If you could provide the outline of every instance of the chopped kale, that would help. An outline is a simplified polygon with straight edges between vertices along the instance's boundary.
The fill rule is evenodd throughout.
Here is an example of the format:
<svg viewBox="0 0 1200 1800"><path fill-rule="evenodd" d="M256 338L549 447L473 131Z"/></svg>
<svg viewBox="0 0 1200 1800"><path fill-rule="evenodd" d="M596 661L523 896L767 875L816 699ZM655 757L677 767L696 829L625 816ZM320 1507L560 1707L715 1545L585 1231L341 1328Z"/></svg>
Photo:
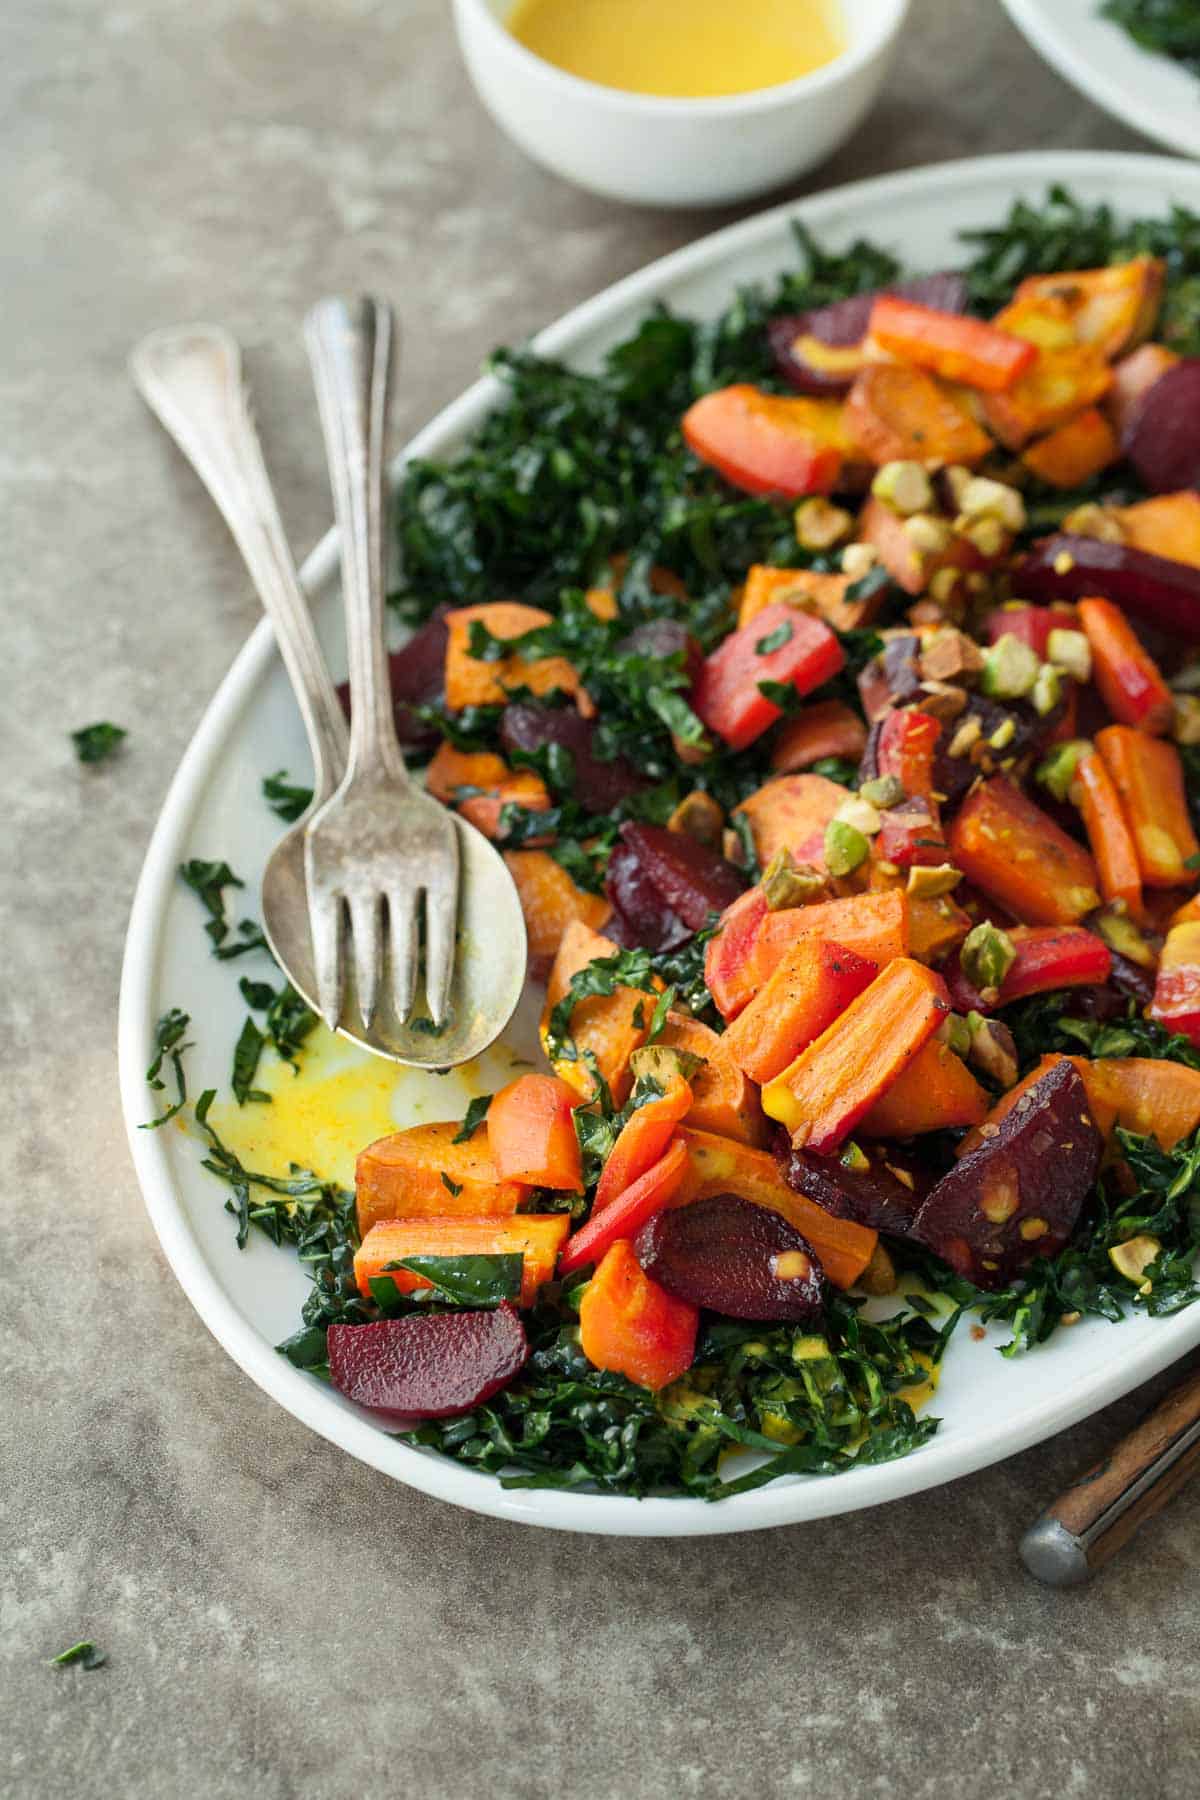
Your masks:
<svg viewBox="0 0 1200 1800"><path fill-rule="evenodd" d="M289 783L286 770L281 769L263 779L262 786L263 797L274 813L285 822L292 823L298 820L312 803L313 789Z"/></svg>
<svg viewBox="0 0 1200 1800"><path fill-rule="evenodd" d="M161 1074L164 1061L169 1058L174 1073L177 1097L174 1103L153 1119L142 1124L139 1129L156 1129L175 1117L186 1103L187 1093L182 1056L192 1045L182 1040L190 1025L190 1016L174 1007L159 1019L155 1033L155 1054L146 1074L147 1083L153 1090L162 1091L166 1085Z"/></svg>
<svg viewBox="0 0 1200 1800"><path fill-rule="evenodd" d="M78 760L84 764L97 764L109 758L117 749L127 735L126 729L105 721L91 724L72 732L71 736Z"/></svg>

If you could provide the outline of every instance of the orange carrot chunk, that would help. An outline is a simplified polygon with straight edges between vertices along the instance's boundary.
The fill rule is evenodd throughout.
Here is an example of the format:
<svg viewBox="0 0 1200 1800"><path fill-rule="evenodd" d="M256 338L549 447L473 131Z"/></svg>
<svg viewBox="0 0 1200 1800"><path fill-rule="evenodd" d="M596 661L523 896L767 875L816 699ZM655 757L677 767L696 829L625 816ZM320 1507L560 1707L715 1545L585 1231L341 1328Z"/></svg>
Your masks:
<svg viewBox="0 0 1200 1800"><path fill-rule="evenodd" d="M577 672L567 660L559 656L525 658L518 649L494 662L470 654L471 626L478 622L497 640L519 640L527 632L552 623L551 614L518 602L501 601L452 610L446 617L448 633L445 667L445 695L447 707L454 712L472 706L503 704L512 688L525 687L540 695L559 690L575 695L581 710L592 710Z"/></svg>
<svg viewBox="0 0 1200 1800"><path fill-rule="evenodd" d="M845 405L845 425L860 456L879 465L898 460L936 461L974 465L991 450L991 440L956 400L929 373L904 363L872 363L856 378Z"/></svg>
<svg viewBox="0 0 1200 1800"><path fill-rule="evenodd" d="M1022 921L1031 924L1074 924L1099 904L1097 871L1090 855L1008 780L997 775L976 788L963 803L948 833L951 860L970 882Z"/></svg>
<svg viewBox="0 0 1200 1800"><path fill-rule="evenodd" d="M1185 864L1200 851L1190 819L1179 754L1173 744L1122 724L1098 731L1095 743L1116 788L1135 844L1143 884L1156 888L1194 885L1198 874Z"/></svg>
<svg viewBox="0 0 1200 1800"><path fill-rule="evenodd" d="M858 1128L864 1137L898 1139L933 1131L977 1125L986 1117L990 1098L959 1057L947 1045L932 1039L881 1095L863 1117Z"/></svg>
<svg viewBox="0 0 1200 1800"><path fill-rule="evenodd" d="M1157 735L1167 732L1172 724L1173 704L1171 693L1157 666L1132 629L1120 608L1104 598L1083 598L1078 605L1079 621L1091 647L1093 679L1110 713L1119 722Z"/></svg>
<svg viewBox="0 0 1200 1800"><path fill-rule="evenodd" d="M830 492L838 481L847 447L839 402L798 396L781 397L763 392L748 384L738 384L703 395L685 413L681 426L688 448L702 461L717 469L732 484L754 494L775 494L796 498L809 494Z"/></svg>
<svg viewBox="0 0 1200 1800"><path fill-rule="evenodd" d="M680 1205L730 1192L789 1220L813 1247L829 1280L843 1290L852 1286L871 1260L879 1234L850 1220L838 1218L785 1182L776 1156L709 1132L684 1127L680 1134L688 1152L688 1171L671 1204Z"/></svg>
<svg viewBox="0 0 1200 1800"><path fill-rule="evenodd" d="M866 741L866 729L858 715L840 700L818 701L804 708L799 715L782 723L777 733L771 756L771 767L778 774L800 772L825 758L842 758L857 762L861 757Z"/></svg>
<svg viewBox="0 0 1200 1800"><path fill-rule="evenodd" d="M867 334L880 346L906 362L928 370L948 380L989 391L1004 391L1033 361L1037 352L1031 343L977 319L934 309L894 295L882 295L873 305Z"/></svg>
<svg viewBox="0 0 1200 1800"><path fill-rule="evenodd" d="M623 1238L612 1245L587 1286L580 1304L580 1342L585 1355L595 1367L622 1375L640 1386L657 1391L681 1377L693 1363L699 1309L670 1295L642 1271L629 1241Z"/></svg>
<svg viewBox="0 0 1200 1800"><path fill-rule="evenodd" d="M560 1256L559 1272L564 1275L589 1263L598 1262L614 1242L623 1237L632 1238L646 1221L666 1206L683 1184L688 1164L687 1151L682 1139L675 1136L662 1156L600 1211L594 1210L587 1223L572 1235Z"/></svg>
<svg viewBox="0 0 1200 1800"><path fill-rule="evenodd" d="M647 1102L634 1111L621 1130L601 1174L593 1204L593 1216L620 1197L665 1154L676 1127L688 1113L692 1099L691 1086L678 1075L668 1082L662 1095Z"/></svg>
<svg viewBox="0 0 1200 1800"><path fill-rule="evenodd" d="M1095 476L1117 459L1120 449L1116 434L1102 412L1097 407L1088 407L1023 451L1022 461L1039 478L1051 485L1066 489L1078 487Z"/></svg>
<svg viewBox="0 0 1200 1800"><path fill-rule="evenodd" d="M918 1054L950 1009L942 977L909 958L900 958L890 964L796 1060L762 1091L765 1111L788 1127L794 1145L822 1154L835 1149Z"/></svg>
<svg viewBox="0 0 1200 1800"><path fill-rule="evenodd" d="M535 978L543 979L550 969L567 926L576 920L592 931L600 932L613 911L605 897L582 890L547 850L523 849L502 853L515 882L526 925L531 971Z"/></svg>
<svg viewBox="0 0 1200 1800"><path fill-rule="evenodd" d="M356 1165L356 1199L360 1237L377 1221L427 1215L480 1214L513 1214L527 1191L523 1184L500 1177L491 1154L486 1129L481 1127L465 1142L455 1143L462 1129L458 1120L417 1126L393 1133L370 1144L359 1153Z"/></svg>
<svg viewBox="0 0 1200 1800"><path fill-rule="evenodd" d="M441 1257L519 1254L524 1258L519 1305L532 1306L539 1288L554 1275L557 1258L568 1233L569 1215L563 1214L525 1214L510 1218L435 1215L405 1220L383 1220L372 1226L354 1256L354 1275L361 1294L371 1298L371 1280L387 1276L403 1294L433 1285L425 1276L389 1266L415 1257L432 1256Z"/></svg>
<svg viewBox="0 0 1200 1800"><path fill-rule="evenodd" d="M809 935L794 944L760 990L727 1029L722 1040L731 1055L749 1077L760 1084L769 1082L791 1063L805 1047L815 1039L876 976L879 965L838 944Z"/></svg>
<svg viewBox="0 0 1200 1800"><path fill-rule="evenodd" d="M735 1062L726 1045L725 1037L686 1013L671 1011L656 1043L683 1051L703 1059L688 1079L692 1097L686 1120L695 1128L717 1133L753 1145L762 1145L769 1131L762 1111L757 1088Z"/></svg>
<svg viewBox="0 0 1200 1800"><path fill-rule="evenodd" d="M1077 764L1072 794L1077 799L1098 873L1101 893L1106 903L1123 902L1134 918L1140 918L1143 910L1143 895L1136 845L1122 809L1118 792L1100 755L1093 751L1084 755Z"/></svg>
<svg viewBox="0 0 1200 1800"><path fill-rule="evenodd" d="M573 1193L582 1192L581 1152L574 1124L573 1106L580 1104L577 1092L554 1076L534 1074L520 1076L493 1096L487 1115L488 1142L499 1177L535 1186Z"/></svg>

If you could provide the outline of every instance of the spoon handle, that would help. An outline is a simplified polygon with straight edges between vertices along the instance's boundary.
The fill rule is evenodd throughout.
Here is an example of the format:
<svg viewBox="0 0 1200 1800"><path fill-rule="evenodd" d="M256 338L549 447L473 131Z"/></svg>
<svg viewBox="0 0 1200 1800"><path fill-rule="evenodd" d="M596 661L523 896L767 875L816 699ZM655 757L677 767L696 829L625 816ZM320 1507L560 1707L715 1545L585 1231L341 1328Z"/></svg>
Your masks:
<svg viewBox="0 0 1200 1800"><path fill-rule="evenodd" d="M318 403L342 548L343 602L345 610L351 698L350 773L381 773L397 783L407 783L407 771L395 732L386 648L384 554L384 456L394 360L395 323L389 306L367 296L354 301L333 297L318 302L305 319L305 334Z"/></svg>
<svg viewBox="0 0 1200 1800"><path fill-rule="evenodd" d="M136 346L130 358L130 373L139 392L192 464L233 535L276 636L308 736L314 765L314 800L319 804L333 792L344 773L348 751L347 727L288 546L246 397L238 345L228 333L209 325L197 324L154 331Z"/></svg>

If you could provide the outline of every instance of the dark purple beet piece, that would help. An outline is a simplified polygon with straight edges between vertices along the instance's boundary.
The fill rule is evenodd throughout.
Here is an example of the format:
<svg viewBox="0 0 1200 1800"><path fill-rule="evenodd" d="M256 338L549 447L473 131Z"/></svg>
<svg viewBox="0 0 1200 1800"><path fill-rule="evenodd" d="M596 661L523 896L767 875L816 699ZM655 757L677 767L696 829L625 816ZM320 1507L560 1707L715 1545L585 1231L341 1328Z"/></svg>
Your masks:
<svg viewBox="0 0 1200 1800"><path fill-rule="evenodd" d="M768 341L778 374L798 391L816 394L845 394L853 383L855 371L831 371L809 363L794 351L795 340L806 335L829 347L847 349L857 347L866 336L872 308L880 293L891 293L941 311L959 313L965 309L967 294L963 277L952 273L941 273L902 282L890 288L861 294L803 313L777 316L768 322Z"/></svg>
<svg viewBox="0 0 1200 1800"><path fill-rule="evenodd" d="M1136 405L1123 435L1122 449L1150 491L1160 493L1200 487L1200 357L1183 358L1155 381Z"/></svg>
<svg viewBox="0 0 1200 1800"><path fill-rule="evenodd" d="M436 743L440 735L417 719L413 709L420 705L433 703L440 699L444 690L444 671L448 632L446 617L451 608L443 605L438 607L425 624L418 628L403 646L389 655L389 673L396 732L403 746L414 748ZM338 695L347 719L350 715L349 686L344 682L338 686Z"/></svg>
<svg viewBox="0 0 1200 1800"><path fill-rule="evenodd" d="M680 832L673 832L664 827L628 821L620 827L621 842L633 851L665 905L677 914L693 932L702 929L712 911L721 912L744 891L747 881L744 873L715 850Z"/></svg>
<svg viewBox="0 0 1200 1800"><path fill-rule="evenodd" d="M1021 1096L993 1136L963 1158L932 1189L914 1220L912 1235L980 1288L994 1289L1019 1276L1035 1257L1056 1255L1070 1238L1084 1201L1095 1181L1103 1143L1089 1108L1084 1084L1072 1064L1064 1060L1051 1068Z"/></svg>
<svg viewBox="0 0 1200 1800"><path fill-rule="evenodd" d="M493 1311L459 1311L433 1315L417 1313L360 1326L334 1324L329 1327L327 1341L331 1380L338 1391L365 1407L395 1419L438 1418L465 1412L489 1399L507 1385L525 1364L529 1351L523 1324L515 1307L506 1302Z"/></svg>
<svg viewBox="0 0 1200 1800"><path fill-rule="evenodd" d="M514 751L533 753L549 744L559 744L569 752L573 760L575 797L586 811L597 814L609 813L634 794L644 790L648 783L623 756L607 762L594 753L596 721L582 717L574 708L551 708L521 701L507 706L501 716L499 734L503 750L510 755Z"/></svg>
<svg viewBox="0 0 1200 1800"><path fill-rule="evenodd" d="M860 1153L866 1158L867 1168L848 1168L839 1158L817 1156L805 1150L791 1150L783 1162L783 1175L791 1187L833 1215L899 1238L911 1234L913 1219L931 1183L913 1160L894 1150L860 1146Z"/></svg>
<svg viewBox="0 0 1200 1800"><path fill-rule="evenodd" d="M1111 599L1135 615L1193 643L1200 638L1200 569L1122 544L1062 532L1039 542L1014 570L1014 586L1023 596L1040 601L1069 600L1096 595Z"/></svg>
<svg viewBox="0 0 1200 1800"><path fill-rule="evenodd" d="M703 654L696 640L681 622L670 619L648 620L636 627L615 646L619 652L628 653L632 652L655 658L665 658L678 655L682 656L682 668L693 682L703 661Z"/></svg>
<svg viewBox="0 0 1200 1800"><path fill-rule="evenodd" d="M606 927L606 933L623 948L643 947L658 953L678 948L694 934L691 928L667 905L634 847L619 840L610 853L605 880L605 893L614 908L614 915Z"/></svg>
<svg viewBox="0 0 1200 1800"><path fill-rule="evenodd" d="M1015 731L991 757L993 765L1018 760L1041 746L1060 721L1065 702L1061 701L1046 716L1041 716L1025 701L998 702L978 693L970 693L965 711L950 723L937 747L933 768L934 789L945 796L944 805L949 808L957 804L984 769L982 763L968 754L950 756L949 748L962 724L972 717L979 720L981 741L989 740L1011 721ZM1078 828L1078 812L1070 808L1066 829ZM1049 799L1040 802L1046 807Z"/></svg>
<svg viewBox="0 0 1200 1800"><path fill-rule="evenodd" d="M916 635L901 633L886 640L882 651L864 666L858 677L859 693L868 721L875 724L893 706L906 704L917 699L922 691L919 667L920 641Z"/></svg>
<svg viewBox="0 0 1200 1800"><path fill-rule="evenodd" d="M642 1270L675 1297L730 1317L761 1321L807 1322L816 1318L822 1310L824 1283L820 1262L808 1241L782 1216L730 1193L716 1195L659 1213L643 1226L633 1243Z"/></svg>

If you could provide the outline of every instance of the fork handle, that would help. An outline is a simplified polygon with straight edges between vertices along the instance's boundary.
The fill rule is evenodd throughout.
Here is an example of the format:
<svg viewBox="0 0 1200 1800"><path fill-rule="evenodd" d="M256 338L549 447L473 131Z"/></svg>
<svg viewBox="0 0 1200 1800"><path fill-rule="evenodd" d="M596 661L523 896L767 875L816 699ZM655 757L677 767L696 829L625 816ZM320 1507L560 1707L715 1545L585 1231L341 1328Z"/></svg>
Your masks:
<svg viewBox="0 0 1200 1800"><path fill-rule="evenodd" d="M332 793L343 776L348 754L347 727L285 535L248 404L238 344L228 333L212 325L194 324L152 332L137 345L130 358L130 372L139 392L196 470L233 535L274 631L308 736L313 760L315 802L320 803Z"/></svg>
<svg viewBox="0 0 1200 1800"><path fill-rule="evenodd" d="M354 301L333 297L318 302L305 319L305 334L321 418L342 552L342 572L351 700L349 775L377 772L398 783L408 781L404 760L395 732L386 645L384 555L384 460L394 358L395 324L389 306L367 296Z"/></svg>

